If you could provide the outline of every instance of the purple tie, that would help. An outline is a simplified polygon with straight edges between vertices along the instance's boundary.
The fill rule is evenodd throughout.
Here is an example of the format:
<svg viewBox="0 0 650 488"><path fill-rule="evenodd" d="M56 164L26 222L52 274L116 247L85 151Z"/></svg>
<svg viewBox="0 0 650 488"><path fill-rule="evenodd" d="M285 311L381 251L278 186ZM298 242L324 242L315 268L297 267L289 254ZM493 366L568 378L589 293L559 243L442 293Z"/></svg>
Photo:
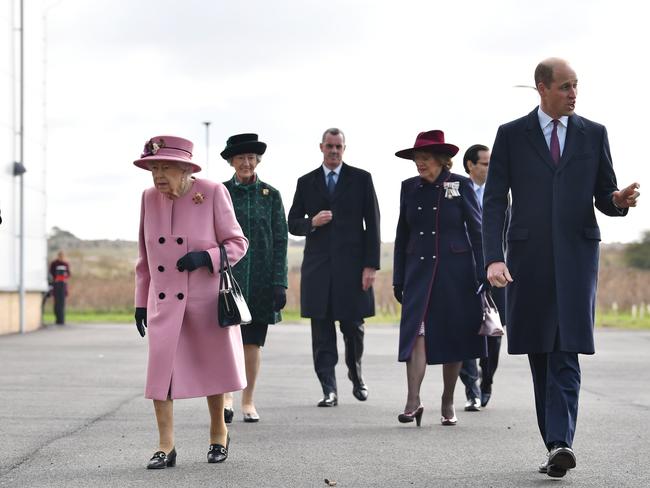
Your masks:
<svg viewBox="0 0 650 488"><path fill-rule="evenodd" d="M553 127L550 142L550 154L556 165L560 162L560 147L559 140L557 132L557 128L559 120L555 119L551 122L553 122Z"/></svg>

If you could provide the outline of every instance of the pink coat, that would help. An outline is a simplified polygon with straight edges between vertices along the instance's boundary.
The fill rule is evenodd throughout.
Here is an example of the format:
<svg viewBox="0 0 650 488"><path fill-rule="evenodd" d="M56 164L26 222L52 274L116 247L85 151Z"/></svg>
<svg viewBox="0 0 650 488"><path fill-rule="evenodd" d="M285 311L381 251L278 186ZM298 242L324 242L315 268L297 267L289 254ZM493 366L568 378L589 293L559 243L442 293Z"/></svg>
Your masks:
<svg viewBox="0 0 650 488"><path fill-rule="evenodd" d="M247 251L248 243L236 219L229 193L222 184L196 178L190 191L182 197L172 201L153 188L143 191L139 239L139 257L136 267L135 307L147 307L148 322L149 352L145 397L158 400L206 396L243 389L246 385L243 349L239 326L220 328L217 322L217 300L220 275L202 267L191 272L179 272L176 268L176 261L190 251L208 251L215 271L219 269L220 261L219 243L224 243L231 265L240 260ZM201 194L204 199L199 203L197 194Z"/></svg>

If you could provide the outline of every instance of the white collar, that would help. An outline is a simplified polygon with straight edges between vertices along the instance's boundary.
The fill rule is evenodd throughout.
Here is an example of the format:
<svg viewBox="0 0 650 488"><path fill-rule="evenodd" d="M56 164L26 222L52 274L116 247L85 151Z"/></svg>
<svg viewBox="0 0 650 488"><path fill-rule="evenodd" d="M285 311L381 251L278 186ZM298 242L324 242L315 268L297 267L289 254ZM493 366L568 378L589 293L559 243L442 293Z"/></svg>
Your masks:
<svg viewBox="0 0 650 488"><path fill-rule="evenodd" d="M540 125L542 129L551 123L554 119L543 111L540 106L538 109L538 118ZM568 127L568 116L564 115L566 116L561 116L558 120L565 128Z"/></svg>
<svg viewBox="0 0 650 488"><path fill-rule="evenodd" d="M342 166L343 163L339 164L339 166L333 170L330 170L323 162L322 167L326 177L327 176L328 176L330 172L334 172L338 178L339 174L340 176L340 173Z"/></svg>

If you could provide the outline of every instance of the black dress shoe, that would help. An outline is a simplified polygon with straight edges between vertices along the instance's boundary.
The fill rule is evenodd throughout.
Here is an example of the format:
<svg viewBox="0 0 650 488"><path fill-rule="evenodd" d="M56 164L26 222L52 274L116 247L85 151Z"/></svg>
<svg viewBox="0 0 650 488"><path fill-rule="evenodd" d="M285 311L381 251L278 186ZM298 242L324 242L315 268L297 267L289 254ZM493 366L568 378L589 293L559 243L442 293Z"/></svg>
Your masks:
<svg viewBox="0 0 650 488"><path fill-rule="evenodd" d="M548 470L548 459L538 466L538 471L539 473L546 474Z"/></svg>
<svg viewBox="0 0 650 488"><path fill-rule="evenodd" d="M336 393L331 392L327 394L318 402L317 406L320 407L330 407L337 406L338 404L338 399Z"/></svg>
<svg viewBox="0 0 650 488"><path fill-rule="evenodd" d="M567 471L576 467L576 460L575 455L571 448L562 446L551 448L548 459L546 473L548 476L557 478L565 476Z"/></svg>
<svg viewBox="0 0 650 488"><path fill-rule="evenodd" d="M471 398L466 401L464 408L465 411L472 412L476 412L480 411L481 403L481 401L477 398Z"/></svg>
<svg viewBox="0 0 650 488"><path fill-rule="evenodd" d="M362 378L359 377L359 381L355 381L351 372L348 370L348 376L349 380L353 383L353 388L352 393L355 398L360 401L366 401L368 397L368 389Z"/></svg>
<svg viewBox="0 0 650 488"><path fill-rule="evenodd" d="M481 407L486 407L491 397L491 393L487 392L481 392Z"/></svg>
<svg viewBox="0 0 650 488"><path fill-rule="evenodd" d="M163 469L167 467L174 467L176 464L176 452L175 447L167 454L163 451L157 451L152 457L148 463L147 469Z"/></svg>
<svg viewBox="0 0 650 488"><path fill-rule="evenodd" d="M228 433L227 438L227 442L225 447L220 444L211 444L208 451L207 455L207 459L208 463L219 463L223 462L227 459L228 455L228 451L230 440L230 436Z"/></svg>
<svg viewBox="0 0 650 488"><path fill-rule="evenodd" d="M229 424L233 422L232 421L234 416L234 411L232 407L225 407L224 410L224 417L225 423Z"/></svg>
<svg viewBox="0 0 650 488"><path fill-rule="evenodd" d="M365 384L361 384L359 385L354 385L352 391L353 395L357 400L362 401L366 401L368 397L368 389L366 385Z"/></svg>

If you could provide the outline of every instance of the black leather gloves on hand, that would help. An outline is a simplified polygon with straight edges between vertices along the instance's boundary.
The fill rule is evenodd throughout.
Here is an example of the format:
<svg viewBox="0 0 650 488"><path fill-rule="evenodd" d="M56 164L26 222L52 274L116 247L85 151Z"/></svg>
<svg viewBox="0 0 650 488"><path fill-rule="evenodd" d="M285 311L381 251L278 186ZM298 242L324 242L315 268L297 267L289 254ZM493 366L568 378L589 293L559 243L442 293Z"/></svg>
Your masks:
<svg viewBox="0 0 650 488"><path fill-rule="evenodd" d="M273 289L273 302L274 304L273 309L276 313L283 309L286 304L286 289L282 286L276 285Z"/></svg>
<svg viewBox="0 0 650 488"><path fill-rule="evenodd" d="M403 295L403 287L401 286L394 286L393 289L394 296L397 301L401 304L402 303Z"/></svg>
<svg viewBox="0 0 650 488"><path fill-rule="evenodd" d="M147 326L147 309L143 307L138 307L135 311L135 320L137 329L141 337L145 337L145 329Z"/></svg>
<svg viewBox="0 0 650 488"><path fill-rule="evenodd" d="M211 272L213 272L212 262L209 253L206 251L195 251L193 252L189 252L184 256L177 261L176 266L179 271L186 271L190 272L196 270L197 268L205 266L208 267Z"/></svg>

